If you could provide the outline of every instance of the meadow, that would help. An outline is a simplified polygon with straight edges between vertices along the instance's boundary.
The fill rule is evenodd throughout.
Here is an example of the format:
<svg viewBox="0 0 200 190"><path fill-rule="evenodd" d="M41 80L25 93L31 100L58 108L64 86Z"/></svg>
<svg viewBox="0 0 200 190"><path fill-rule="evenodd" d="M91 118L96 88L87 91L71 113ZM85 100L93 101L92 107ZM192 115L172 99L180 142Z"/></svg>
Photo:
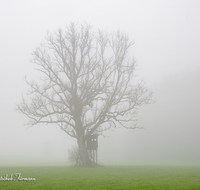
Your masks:
<svg viewBox="0 0 200 190"><path fill-rule="evenodd" d="M17 173L21 173L21 178L35 178L35 181L20 181L16 180L6 181L0 180L0 189L7 190L60 190L58 189L65 190L69 189L82 190L88 190L93 189L98 190L126 189L134 190L155 190L159 189L164 190L172 189L189 190L200 190L200 166L108 166L93 168L78 168L66 166L49 166L41 167L0 167L0 179L4 178L6 174L9 176Z"/></svg>

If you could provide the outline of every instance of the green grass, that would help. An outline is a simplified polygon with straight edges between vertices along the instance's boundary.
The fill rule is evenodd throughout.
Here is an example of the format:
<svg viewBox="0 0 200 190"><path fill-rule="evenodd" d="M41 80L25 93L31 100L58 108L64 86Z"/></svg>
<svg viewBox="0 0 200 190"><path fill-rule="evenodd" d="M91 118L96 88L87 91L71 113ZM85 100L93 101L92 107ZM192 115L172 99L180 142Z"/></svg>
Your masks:
<svg viewBox="0 0 200 190"><path fill-rule="evenodd" d="M62 167L54 166L56 167L0 167L0 176L4 177L6 174L11 175L9 174L21 173L23 178L36 178L36 181L0 181L0 189L5 190L39 190L72 189L90 190L91 189L105 189L109 190L114 189L128 189L143 190L141 189L154 190L160 189L165 190L171 189L189 190L193 189L200 190L200 166L131 166L109 166L94 168L75 168L66 166Z"/></svg>

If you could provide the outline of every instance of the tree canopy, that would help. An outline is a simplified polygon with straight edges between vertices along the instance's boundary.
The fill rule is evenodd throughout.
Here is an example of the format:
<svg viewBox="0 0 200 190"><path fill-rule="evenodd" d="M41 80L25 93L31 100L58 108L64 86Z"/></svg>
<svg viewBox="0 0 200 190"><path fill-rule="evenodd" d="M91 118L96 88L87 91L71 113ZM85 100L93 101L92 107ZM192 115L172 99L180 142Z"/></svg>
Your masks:
<svg viewBox="0 0 200 190"><path fill-rule="evenodd" d="M78 140L79 150L83 150L85 139L92 134L100 134L109 129L117 126L121 126L125 128L135 128L135 122L137 118L137 109L141 106L152 102L152 92L146 87L143 80L137 81L135 75L136 63L133 57L129 53L131 47L134 43L130 41L127 35L119 31L109 33L99 30L95 34L89 24L76 25L75 23L70 23L64 30L60 29L53 33L47 33L46 42L38 47L33 53L32 63L36 65L36 70L42 74L42 78L37 82L24 79L31 90L28 97L22 99L21 103L18 104L16 109L21 113L26 115L30 120L29 125L33 126L39 123L47 123L45 124L55 123L70 136ZM83 164L90 161L88 159L82 160Z"/></svg>

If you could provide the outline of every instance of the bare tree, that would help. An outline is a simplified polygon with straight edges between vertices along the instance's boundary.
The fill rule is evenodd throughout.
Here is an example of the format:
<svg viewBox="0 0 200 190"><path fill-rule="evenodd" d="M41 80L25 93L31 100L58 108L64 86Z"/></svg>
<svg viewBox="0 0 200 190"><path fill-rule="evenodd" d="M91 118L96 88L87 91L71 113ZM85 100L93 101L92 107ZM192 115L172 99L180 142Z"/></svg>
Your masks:
<svg viewBox="0 0 200 190"><path fill-rule="evenodd" d="M70 136L77 139L80 157L82 165L90 165L91 161L88 155L85 143L86 138L92 134L100 134L104 131L117 126L134 129L137 126L131 121L136 121L137 117L137 109L142 105L151 103L152 99L152 93L146 88L143 80L136 82L135 72L136 64L134 59L129 54L130 47L134 44L130 41L127 35L119 31L111 33L107 33L99 30L97 33L92 33L90 25L86 24L79 26L71 22L64 31L60 29L56 32L52 34L47 33L46 43L37 48L34 52L32 62L36 65L36 69L43 75L39 83L35 81L30 82L24 79L31 90L29 103L23 96L22 102L17 105L16 109L21 113L26 115L30 120L29 125L33 126L39 123L47 123L45 124L55 123Z"/></svg>

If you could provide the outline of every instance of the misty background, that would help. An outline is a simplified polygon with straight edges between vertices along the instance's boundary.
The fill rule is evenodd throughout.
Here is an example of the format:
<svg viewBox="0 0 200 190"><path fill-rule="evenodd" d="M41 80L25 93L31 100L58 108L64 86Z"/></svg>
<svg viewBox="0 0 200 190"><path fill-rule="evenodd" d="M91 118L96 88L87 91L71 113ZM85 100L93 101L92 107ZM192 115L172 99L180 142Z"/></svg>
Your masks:
<svg viewBox="0 0 200 190"><path fill-rule="evenodd" d="M33 1L25 0L0 0L0 119L0 166L27 165L68 165L68 149L76 145L76 140L68 136L55 125L39 125L29 128L24 125L28 120L25 116L14 111L15 104L20 102L22 93L26 93L28 89L23 79L26 75L30 80L39 77L34 70L34 65L29 61L32 53L39 44L45 41L46 31L52 32L64 27L72 21L80 24L84 22L91 23L95 32L99 28L108 32L119 29L127 34L135 43L130 53L135 57L138 65L136 75L146 80L146 85L154 92L155 104L146 105L140 108L138 118L138 127L144 127L144 129L129 130L122 128L107 131L99 138L98 161L104 165L115 164L200 164L200 55L200 1L196 0L140 0L98 0L94 1L90 0L37 0Z"/></svg>

